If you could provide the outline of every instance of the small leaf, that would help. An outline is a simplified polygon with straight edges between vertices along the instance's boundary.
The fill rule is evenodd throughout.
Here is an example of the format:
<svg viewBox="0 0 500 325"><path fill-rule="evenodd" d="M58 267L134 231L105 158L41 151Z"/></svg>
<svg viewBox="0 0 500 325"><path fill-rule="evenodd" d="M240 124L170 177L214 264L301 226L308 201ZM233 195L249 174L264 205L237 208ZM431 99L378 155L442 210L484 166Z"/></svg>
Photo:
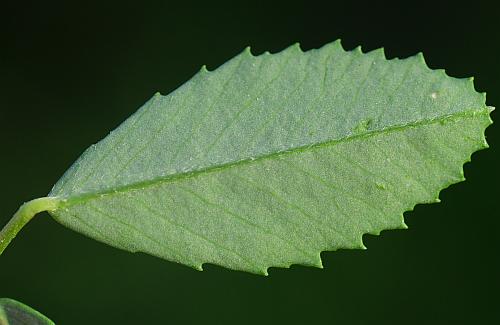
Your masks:
<svg viewBox="0 0 500 325"><path fill-rule="evenodd" d="M211 263L238 270L266 274L269 267L287 267L298 264L321 267L320 251L363 247L362 234L379 234L381 230L406 228L402 214L420 203L438 202L438 192L451 184L464 180L462 166L475 151L487 147L483 132L491 122L484 94L476 93L471 79L457 79L446 76L443 70L429 70L420 54L403 60L386 60L381 49L363 54L359 48L345 52L338 41L318 49L303 53L297 44L277 54L252 55L248 49L211 73L204 68L189 81L167 96L156 95L105 139L89 148L65 174L42 203L59 223L107 244L133 252L144 252L201 270L204 263Z"/></svg>
<svg viewBox="0 0 500 325"><path fill-rule="evenodd" d="M23 304L17 301L7 298L0 298L0 325L54 325L54 323L46 317L30 307Z"/></svg>

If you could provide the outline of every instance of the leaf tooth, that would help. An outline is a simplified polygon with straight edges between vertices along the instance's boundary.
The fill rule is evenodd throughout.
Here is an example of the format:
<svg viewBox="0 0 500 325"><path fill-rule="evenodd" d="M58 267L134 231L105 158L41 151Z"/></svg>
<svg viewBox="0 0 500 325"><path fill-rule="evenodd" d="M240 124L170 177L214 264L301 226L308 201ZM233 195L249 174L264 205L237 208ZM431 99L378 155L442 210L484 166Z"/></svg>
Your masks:
<svg viewBox="0 0 500 325"><path fill-rule="evenodd" d="M423 52L417 52L419 53L415 54L416 59L422 63L423 64L430 70L433 70L431 69L430 69L425 59Z"/></svg>
<svg viewBox="0 0 500 325"><path fill-rule="evenodd" d="M314 254L310 256L308 256L308 260L304 260L300 261L290 262L286 264L277 264L271 265L266 268L266 273L269 268L285 268L289 269L290 268L294 265L299 265L309 267L315 267L320 269L324 268L321 256L322 251L328 251L327 249L325 250L321 250ZM267 276L269 274L263 274Z"/></svg>
<svg viewBox="0 0 500 325"><path fill-rule="evenodd" d="M432 72L437 71L437 73L440 73L444 75L445 76L447 76L444 69L432 69L427 62L427 61L423 53L424 52L419 52L413 56L412 56L408 58L413 58L417 60L421 65L427 69L425 70Z"/></svg>
<svg viewBox="0 0 500 325"><path fill-rule="evenodd" d="M346 52L344 48L342 47L340 39L338 39L333 42L329 43L327 43L317 50L320 51L324 51L328 53L332 53L339 50L343 52Z"/></svg>
<svg viewBox="0 0 500 325"><path fill-rule="evenodd" d="M400 222L398 225L392 226L387 228L373 229L367 232L362 233L360 237L361 245L360 247L356 247L356 248L364 250L368 249L367 248L364 243L363 239L365 235L379 236L383 233L382 232L394 230L407 230L408 228L404 220L404 215L402 214L404 213L400 214ZM404 212L412 211L415 205L413 207L409 208Z"/></svg>
<svg viewBox="0 0 500 325"><path fill-rule="evenodd" d="M342 43L341 39L338 39L330 43L326 44L322 47L320 48L328 48L335 49L339 49L345 52L346 52L343 46L342 47Z"/></svg>
<svg viewBox="0 0 500 325"><path fill-rule="evenodd" d="M251 50L251 46L246 46L242 53L242 54L252 58L255 57L252 53Z"/></svg>
<svg viewBox="0 0 500 325"><path fill-rule="evenodd" d="M259 55L253 55L250 51L250 46L246 47L244 52L248 52L252 58L256 58L262 56L269 56L274 55L272 56L279 55L288 54L288 52L298 51L300 54L304 53L300 48L300 47L299 43L295 43L280 51L273 53L268 52L270 51L266 51ZM289 53L293 55L296 53Z"/></svg>
<svg viewBox="0 0 500 325"><path fill-rule="evenodd" d="M310 260L306 262L301 262L296 265L301 265L305 266L314 267L322 269L324 268L321 256L321 251L312 255ZM292 263L291 265L295 264L296 263Z"/></svg>
<svg viewBox="0 0 500 325"><path fill-rule="evenodd" d="M442 75L443 76L448 78L449 77L456 79L461 79L449 76L446 72L445 69L440 68L438 69L432 69L428 64L422 52L419 52L414 55L407 58L404 60L409 60L414 59L418 61L420 63L429 71L431 71Z"/></svg>
<svg viewBox="0 0 500 325"><path fill-rule="evenodd" d="M445 69L440 68L438 69L430 69L434 71L435 71L435 72L440 74L445 77L451 77L446 73Z"/></svg>
<svg viewBox="0 0 500 325"><path fill-rule="evenodd" d="M299 42L296 42L290 46L294 49L297 50L302 53L304 52L301 48L301 46Z"/></svg>
<svg viewBox="0 0 500 325"><path fill-rule="evenodd" d="M322 269L323 265L322 260L320 255L321 251L319 251L313 256L311 256L312 258L306 261L299 261L291 262L283 267L288 268L289 268L293 265L299 265L309 267L314 267ZM282 266L278 266L276 267L280 267Z"/></svg>
<svg viewBox="0 0 500 325"><path fill-rule="evenodd" d="M300 47L300 44L297 42L278 52L273 54L274 55L291 55L304 54ZM267 51L262 54L264 55L270 55L272 54L268 52L270 51Z"/></svg>
<svg viewBox="0 0 500 325"><path fill-rule="evenodd" d="M339 247L334 250L336 250L340 248L343 249L357 249L366 250L367 248L364 243L363 238L364 235L369 233L370 232L361 231L359 234L354 237L355 239L352 246L346 247Z"/></svg>
<svg viewBox="0 0 500 325"><path fill-rule="evenodd" d="M313 265L311 265L320 269L323 269L324 268L323 263L321 256L321 255L320 251L317 255L317 264Z"/></svg>
<svg viewBox="0 0 500 325"><path fill-rule="evenodd" d="M382 59L387 60L385 52L385 49L382 47L370 51L365 54L369 55L372 55L380 57Z"/></svg>
<svg viewBox="0 0 500 325"><path fill-rule="evenodd" d="M269 276L269 275L268 271L269 267L264 267L263 269L259 270L256 272L254 273L258 275L267 276L265 277Z"/></svg>
<svg viewBox="0 0 500 325"><path fill-rule="evenodd" d="M358 249L365 250L367 250L367 248L364 243L363 241L363 237L361 236Z"/></svg>
<svg viewBox="0 0 500 325"><path fill-rule="evenodd" d="M296 54L302 54L304 53L301 48L299 43L297 42L284 49L281 53L286 53L291 52L289 53L293 55Z"/></svg>
<svg viewBox="0 0 500 325"><path fill-rule="evenodd" d="M380 236L382 230L378 229L375 229L371 230L365 233L364 235L367 235Z"/></svg>
<svg viewBox="0 0 500 325"><path fill-rule="evenodd" d="M470 89L473 93L477 92L475 88L474 82L474 78L472 75L471 77L459 78L455 78L464 83L465 83L466 87Z"/></svg>
<svg viewBox="0 0 500 325"><path fill-rule="evenodd" d="M266 267L265 271L261 273L257 273L255 274L261 275L268 276L268 270L272 268L276 268L289 269L293 266L295 265L299 265L309 267L313 267L317 268L322 269L324 268L321 256L321 253L328 250L323 250L316 253L312 261L291 262L287 264L279 265L271 265L273 266Z"/></svg>
<svg viewBox="0 0 500 325"><path fill-rule="evenodd" d="M486 100L487 98L486 99L486 95L487 97L486 92L478 92L481 97L482 101L483 104L486 105ZM475 89L475 85L473 85L473 90L476 91Z"/></svg>
<svg viewBox="0 0 500 325"><path fill-rule="evenodd" d="M199 72L203 74L205 73L209 73L210 71L208 70L206 65L202 65L199 71Z"/></svg>

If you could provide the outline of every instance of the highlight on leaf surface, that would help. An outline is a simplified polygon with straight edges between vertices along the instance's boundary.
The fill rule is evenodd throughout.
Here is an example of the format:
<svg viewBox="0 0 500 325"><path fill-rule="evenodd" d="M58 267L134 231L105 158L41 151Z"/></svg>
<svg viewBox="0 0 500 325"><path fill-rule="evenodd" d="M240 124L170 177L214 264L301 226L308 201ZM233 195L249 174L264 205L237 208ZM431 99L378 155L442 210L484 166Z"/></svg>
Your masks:
<svg viewBox="0 0 500 325"><path fill-rule="evenodd" d="M6 298L0 298L0 325L55 325L52 321L37 311L32 308L12 299Z"/></svg>
<svg viewBox="0 0 500 325"><path fill-rule="evenodd" d="M338 41L304 53L297 44L275 54L252 55L248 49L210 73L205 67L190 80L167 96L157 94L107 137L84 152L53 188L44 204L58 222L99 241L132 252L143 252L201 270L204 262L265 275L269 267L288 267L293 264L321 267L320 252L345 248L363 248L363 234L379 234L381 230L405 228L403 212L410 210L417 204L437 202L439 190L464 179L462 165L469 160L472 153L487 146L483 132L491 122L484 94L475 92L472 80L451 78L441 70L432 70L427 67L421 54L404 59L387 60L381 50L364 53L359 48L346 52Z"/></svg>

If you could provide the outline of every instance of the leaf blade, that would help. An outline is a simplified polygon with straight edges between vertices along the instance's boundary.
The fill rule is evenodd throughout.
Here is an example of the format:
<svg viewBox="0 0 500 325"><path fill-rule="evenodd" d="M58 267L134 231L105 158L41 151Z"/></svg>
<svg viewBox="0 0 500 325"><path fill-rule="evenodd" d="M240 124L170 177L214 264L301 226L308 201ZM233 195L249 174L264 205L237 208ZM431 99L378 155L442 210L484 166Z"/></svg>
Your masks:
<svg viewBox="0 0 500 325"><path fill-rule="evenodd" d="M113 133L83 155L49 194L66 200L59 210L51 212L56 219L67 226L111 245L131 251L142 251L200 269L204 262L265 275L270 266L287 267L294 263L321 267L320 251L342 248L363 248L362 235L387 229L405 228L401 214L418 203L435 201L439 190L463 178L461 167L471 153L486 146L483 131L491 122L483 95L474 92L471 80L453 79L426 67L420 55L405 60L387 61L379 51L363 54L359 51L345 52L336 42L321 49L304 53L296 46L277 54L254 57L247 50L212 73L202 71L189 82L167 97L156 96ZM450 134L463 136L462 130L475 141L457 141L449 150ZM396 197L397 186L408 185L408 197ZM392 204L395 208L386 211L380 203ZM400 153L389 159L395 147ZM446 135L446 142L438 142L441 135ZM369 161L366 167L361 159Z"/></svg>
<svg viewBox="0 0 500 325"><path fill-rule="evenodd" d="M21 303L15 300L7 298L0 298L0 325L19 325L23 324L38 325L55 325L52 321L37 311L28 306Z"/></svg>

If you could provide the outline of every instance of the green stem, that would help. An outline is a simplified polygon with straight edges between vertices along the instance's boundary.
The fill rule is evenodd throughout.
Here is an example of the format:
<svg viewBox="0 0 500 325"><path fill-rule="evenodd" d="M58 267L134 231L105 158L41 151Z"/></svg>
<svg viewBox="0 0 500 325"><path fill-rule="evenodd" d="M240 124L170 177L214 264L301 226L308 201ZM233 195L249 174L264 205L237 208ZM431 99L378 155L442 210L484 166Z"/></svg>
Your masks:
<svg viewBox="0 0 500 325"><path fill-rule="evenodd" d="M37 199L24 203L14 215L4 228L0 232L0 256L5 249L21 229L37 214L44 211L51 211L57 209L60 202L60 199L52 197L46 197Z"/></svg>

